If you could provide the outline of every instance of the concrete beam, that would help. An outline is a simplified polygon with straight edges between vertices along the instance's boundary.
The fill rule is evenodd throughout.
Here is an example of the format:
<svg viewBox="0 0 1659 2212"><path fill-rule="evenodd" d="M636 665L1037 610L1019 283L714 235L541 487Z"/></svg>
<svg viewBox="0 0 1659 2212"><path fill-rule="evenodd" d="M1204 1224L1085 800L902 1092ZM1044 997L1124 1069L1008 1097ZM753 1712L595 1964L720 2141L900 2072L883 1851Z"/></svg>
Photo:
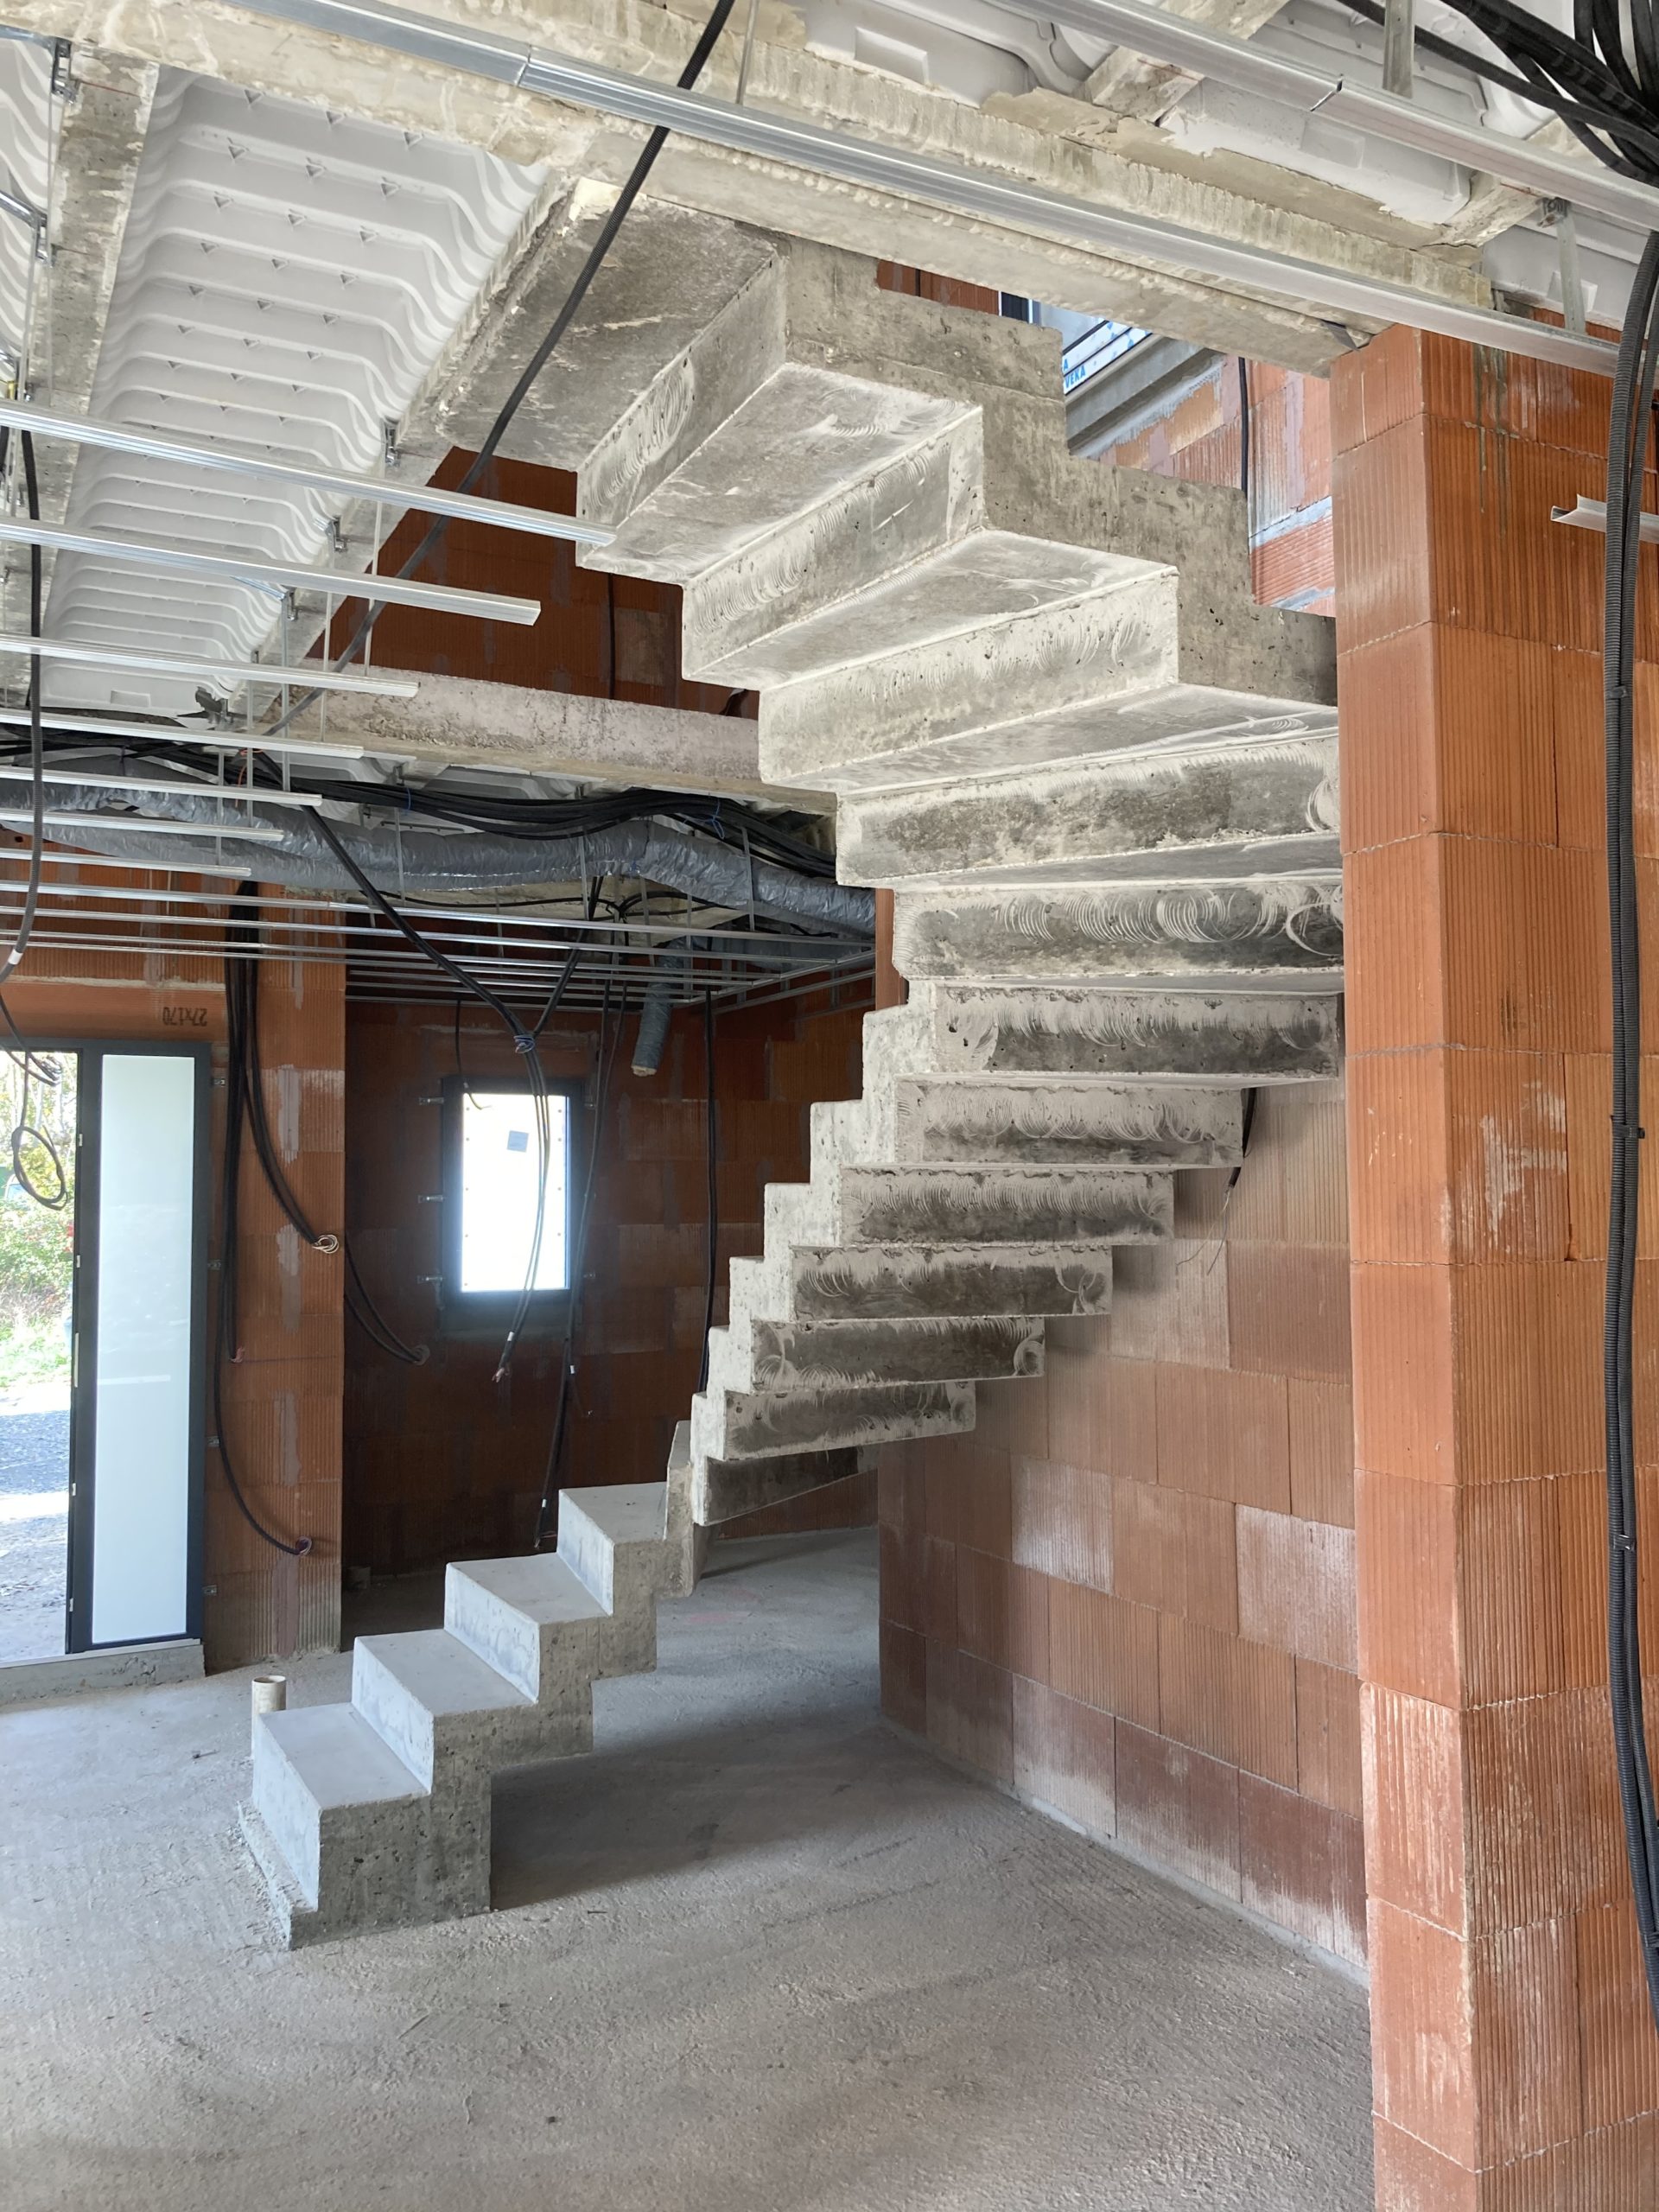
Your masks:
<svg viewBox="0 0 1659 2212"><path fill-rule="evenodd" d="M325 736L330 741L407 755L433 766L488 769L747 798L764 798L812 811L832 812L834 801L829 793L779 789L763 781L758 760L758 725L751 720L435 675L423 675L416 698L406 702L343 695L329 698ZM309 714L296 735L314 734Z"/></svg>
<svg viewBox="0 0 1659 2212"><path fill-rule="evenodd" d="M1109 207L1134 207L1220 237L1265 243L1304 257L1484 305L1488 292L1473 270L1374 208L1265 167L1217 157L1201 163L1142 129L1123 144L1091 143L1106 118L1084 101L1051 101L1017 114L971 108L946 95L826 60L763 34L750 73L753 101L887 144L916 148ZM1323 368L1344 345L1318 318L1252 292L1198 282L1173 269L1141 265L687 142L671 141L653 188L684 207L771 227L1096 314L1117 315L1195 342L1302 368ZM506 158L616 181L634 156L639 133L543 99L399 56L392 67L382 49L281 22L220 0L196 0L187 9L143 0L8 0L12 19L29 27L277 92L485 146ZM501 10L491 28L614 67L667 79L678 70L694 35L694 21L639 0L557 0L556 7ZM730 94L741 40L728 37L705 83ZM461 0L438 0L427 12L456 22L473 20Z"/></svg>
<svg viewBox="0 0 1659 2212"><path fill-rule="evenodd" d="M105 323L158 78L156 67L114 52L77 47L73 56L73 79L63 111L55 173L50 308L51 402L67 412L91 413ZM42 514L49 522L63 522L80 447L42 440L38 446Z"/></svg>

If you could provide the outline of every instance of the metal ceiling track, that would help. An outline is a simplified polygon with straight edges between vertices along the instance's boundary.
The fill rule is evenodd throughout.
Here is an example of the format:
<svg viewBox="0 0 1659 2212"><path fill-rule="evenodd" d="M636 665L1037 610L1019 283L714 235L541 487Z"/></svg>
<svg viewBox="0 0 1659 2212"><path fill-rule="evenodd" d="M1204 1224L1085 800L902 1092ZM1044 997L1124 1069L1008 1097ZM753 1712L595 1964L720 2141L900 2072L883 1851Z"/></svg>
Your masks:
<svg viewBox="0 0 1659 2212"><path fill-rule="evenodd" d="M155 543L86 533L16 515L0 515L0 539L39 547L57 553L77 553L175 573L200 580L223 580L283 593L315 593L341 600L357 599L524 626L534 625L543 611L536 600L411 582L369 573L347 573L226 555L202 554Z"/></svg>
<svg viewBox="0 0 1659 2212"><path fill-rule="evenodd" d="M411 485L298 465L226 448L186 442L111 422L62 414L31 403L0 397L0 423L49 437L155 460L233 473L293 488L319 492L347 501L372 502L397 511L410 510L600 548L613 543L613 532L569 516L418 484Z"/></svg>
<svg viewBox="0 0 1659 2212"><path fill-rule="evenodd" d="M817 125L563 57L530 44L382 4L384 0L238 0L244 8L269 17L379 46L424 62L486 79L872 190L923 201L1013 229L1091 245L1126 257L1258 292L1275 293L1326 315L1385 325L1395 323L1570 368L1611 376L1617 354L1612 345L1560 327L1426 294L1392 282L1206 234L1153 216L1097 206L920 153L849 137ZM1147 50L1154 32L1138 10L1133 37L1107 24L1103 10L1122 0L1099 0L1099 12L1081 0L1066 0L1056 16ZM1512 141L1480 132L1480 166L1503 176ZM1294 73L1328 103L1340 81L1297 69ZM1252 49L1223 40L1221 60L1238 72ZM1580 170L1561 163L1572 181L1562 191L1580 192ZM1198 73L1219 73L1213 65L1197 64ZM1409 143L1426 144L1421 129Z"/></svg>
<svg viewBox="0 0 1659 2212"><path fill-rule="evenodd" d="M418 677L400 674L339 671L325 661L289 665L201 659L48 638L35 639L22 633L0 633L0 654L117 669L124 671L193 677L221 688L238 689L245 685L287 686L399 699L413 698L419 691Z"/></svg>

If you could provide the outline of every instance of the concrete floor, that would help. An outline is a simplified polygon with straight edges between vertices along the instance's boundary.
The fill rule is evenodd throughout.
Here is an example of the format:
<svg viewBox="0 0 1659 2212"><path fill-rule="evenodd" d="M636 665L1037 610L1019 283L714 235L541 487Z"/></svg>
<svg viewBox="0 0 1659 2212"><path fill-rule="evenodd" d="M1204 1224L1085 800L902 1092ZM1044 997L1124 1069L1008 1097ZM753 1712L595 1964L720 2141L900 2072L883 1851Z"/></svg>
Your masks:
<svg viewBox="0 0 1659 2212"><path fill-rule="evenodd" d="M28 1386L0 1400L0 1664L60 1656L65 1649L69 1417L67 1383Z"/></svg>
<svg viewBox="0 0 1659 2212"><path fill-rule="evenodd" d="M659 1674L599 1686L594 1757L505 1777L496 1797L496 1914L440 1928L287 1954L275 1949L232 1822L246 1773L247 1675L0 1713L0 2190L10 2212L1361 2212L1370 2202L1366 2003L1354 1984L951 1770L883 1727L874 1709L874 1543L866 1532L721 1547L696 1595L664 1607ZM343 1656L296 1669L305 1700L344 1694Z"/></svg>

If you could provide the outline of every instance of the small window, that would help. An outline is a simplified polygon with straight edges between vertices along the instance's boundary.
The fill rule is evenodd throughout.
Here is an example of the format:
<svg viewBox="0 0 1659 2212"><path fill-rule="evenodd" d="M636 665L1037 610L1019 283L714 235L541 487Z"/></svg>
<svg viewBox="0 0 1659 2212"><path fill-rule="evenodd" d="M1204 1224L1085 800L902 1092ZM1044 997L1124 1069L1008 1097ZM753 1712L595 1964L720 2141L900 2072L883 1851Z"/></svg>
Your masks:
<svg viewBox="0 0 1659 2212"><path fill-rule="evenodd" d="M482 1320L510 1309L521 1296L529 1274L537 1230L537 1196L545 1158L545 1190L533 1289L541 1300L562 1297L569 1292L569 1192L573 1099L569 1089L550 1087L546 1103L549 1141L544 1149L538 1133L536 1103L525 1086L452 1081L445 1086L445 1304Z"/></svg>

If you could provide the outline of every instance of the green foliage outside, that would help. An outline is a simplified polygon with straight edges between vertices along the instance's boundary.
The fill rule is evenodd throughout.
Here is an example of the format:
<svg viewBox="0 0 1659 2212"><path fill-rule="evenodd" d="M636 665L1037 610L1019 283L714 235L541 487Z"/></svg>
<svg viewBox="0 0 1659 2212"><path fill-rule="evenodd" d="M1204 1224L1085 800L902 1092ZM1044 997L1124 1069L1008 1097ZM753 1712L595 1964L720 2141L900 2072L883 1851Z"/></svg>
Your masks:
<svg viewBox="0 0 1659 2212"><path fill-rule="evenodd" d="M73 1201L58 1211L41 1206L14 1174L8 1139L21 1116L51 1138L73 1192L76 1065L72 1058L59 1063L60 1081L53 1087L31 1078L24 1098L22 1072L13 1058L0 1058L0 1391L27 1383L69 1379L68 1318L73 1272ZM57 1188L56 1169L43 1147L26 1141L22 1161L31 1182L48 1194Z"/></svg>

